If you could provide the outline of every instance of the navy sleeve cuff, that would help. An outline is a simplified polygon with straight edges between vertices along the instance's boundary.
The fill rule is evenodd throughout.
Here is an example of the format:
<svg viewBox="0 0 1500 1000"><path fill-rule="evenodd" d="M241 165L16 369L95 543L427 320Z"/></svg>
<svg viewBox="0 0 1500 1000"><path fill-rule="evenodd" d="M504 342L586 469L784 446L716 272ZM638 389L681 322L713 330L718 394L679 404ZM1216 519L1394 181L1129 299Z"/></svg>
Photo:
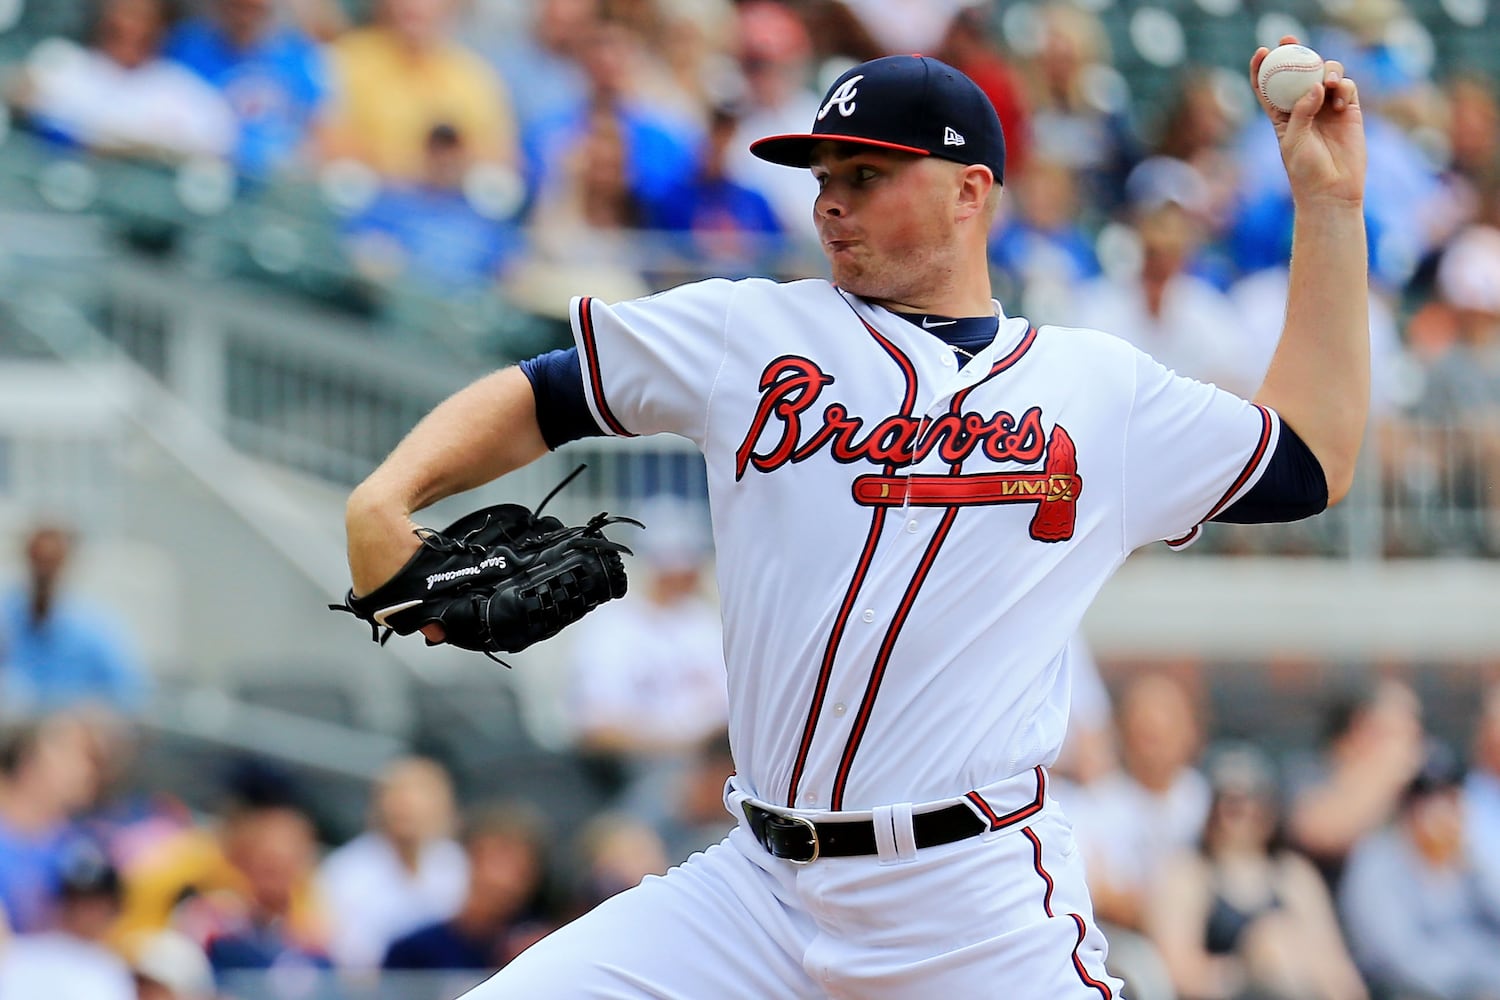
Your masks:
<svg viewBox="0 0 1500 1000"><path fill-rule="evenodd" d="M588 406L577 347L561 350L555 350L521 362L519 366L531 383L534 395L537 420L544 440L551 450L571 441L594 436L605 436L606 432L599 426Z"/></svg>
<svg viewBox="0 0 1500 1000"><path fill-rule="evenodd" d="M1297 521L1315 515L1327 509L1328 491L1325 473L1315 454L1283 420L1277 445L1260 480L1238 500L1213 517L1213 521L1247 524Z"/></svg>

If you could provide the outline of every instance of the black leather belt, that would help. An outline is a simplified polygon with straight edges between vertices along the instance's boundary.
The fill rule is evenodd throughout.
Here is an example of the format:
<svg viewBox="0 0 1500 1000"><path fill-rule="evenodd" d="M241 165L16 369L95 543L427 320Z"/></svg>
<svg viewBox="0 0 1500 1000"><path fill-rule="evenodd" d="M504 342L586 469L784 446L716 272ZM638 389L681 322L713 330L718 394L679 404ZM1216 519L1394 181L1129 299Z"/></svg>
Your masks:
<svg viewBox="0 0 1500 1000"><path fill-rule="evenodd" d="M807 864L821 857L845 857L877 854L877 847L873 822L869 820L812 822L806 818L775 813L746 801L741 805L753 834L768 853L775 857L799 864ZM959 803L944 808L911 816L916 846L921 848L950 843L976 836L990 826L966 805Z"/></svg>

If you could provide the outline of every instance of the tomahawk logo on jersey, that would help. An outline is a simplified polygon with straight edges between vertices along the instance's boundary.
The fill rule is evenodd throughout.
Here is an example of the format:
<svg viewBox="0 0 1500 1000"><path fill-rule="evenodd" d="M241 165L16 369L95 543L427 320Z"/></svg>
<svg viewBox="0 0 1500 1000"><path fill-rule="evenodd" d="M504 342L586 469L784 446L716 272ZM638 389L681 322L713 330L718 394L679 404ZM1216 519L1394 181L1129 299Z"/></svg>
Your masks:
<svg viewBox="0 0 1500 1000"><path fill-rule="evenodd" d="M590 408L601 426L616 434L676 433L695 441L708 457L708 481L721 575L737 766L750 794L800 809L857 809L884 802L940 798L1052 761L1063 736L1067 693L1062 652L1096 591L1131 550L1150 541L1182 537L1256 482L1280 429L1274 414L1213 387L1176 377L1122 341L1094 331L1030 327L1024 319L1002 319L995 341L962 366L949 346L916 325L817 280L782 284L709 280L616 307L578 298L572 312ZM762 541L771 533L843 557L791 562ZM934 662L967 675L965 681L940 688L927 682Z"/></svg>

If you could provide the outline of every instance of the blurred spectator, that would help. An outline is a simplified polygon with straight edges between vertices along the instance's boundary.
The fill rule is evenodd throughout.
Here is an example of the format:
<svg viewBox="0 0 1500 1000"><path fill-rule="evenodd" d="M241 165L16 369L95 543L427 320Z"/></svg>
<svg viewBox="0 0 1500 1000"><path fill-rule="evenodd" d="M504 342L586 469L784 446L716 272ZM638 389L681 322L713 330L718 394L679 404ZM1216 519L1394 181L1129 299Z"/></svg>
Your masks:
<svg viewBox="0 0 1500 1000"><path fill-rule="evenodd" d="M669 807L664 818L657 826L668 861L673 864L681 863L691 855L723 840L736 823L735 817L728 812L724 803L724 786L735 767L727 731L719 731L704 737L671 792Z"/></svg>
<svg viewBox="0 0 1500 1000"><path fill-rule="evenodd" d="M638 207L661 200L693 174L702 131L697 120L686 120L644 94L642 81L645 58L643 39L626 21L606 18L589 27L579 46L579 56L589 84L586 100L539 122L526 137L527 183L539 203L539 211L570 199L570 191L579 187L579 173L590 168L578 162L605 129L618 137L618 179L630 201ZM549 223L539 214L535 221L540 228Z"/></svg>
<svg viewBox="0 0 1500 1000"><path fill-rule="evenodd" d="M842 0L842 4L852 12L873 40L878 50L868 57L910 52L934 53L943 41L955 16L967 8L977 6L974 0Z"/></svg>
<svg viewBox="0 0 1500 1000"><path fill-rule="evenodd" d="M323 54L314 41L295 28L277 22L276 0L214 0L208 13L185 20L167 38L165 54L192 69L221 92L236 116L239 138L234 157L235 168L250 178L267 178L288 167L305 163L312 136L320 125L328 90L328 76Z"/></svg>
<svg viewBox="0 0 1500 1000"><path fill-rule="evenodd" d="M1477 870L1483 882L1487 898L1500 902L1500 683L1494 683L1485 693L1473 738L1470 770L1465 778L1463 793L1467 844Z"/></svg>
<svg viewBox="0 0 1500 1000"><path fill-rule="evenodd" d="M465 823L462 839L468 862L468 887L459 909L450 917L421 927L394 941L385 954L383 967L388 970L495 970L504 966L546 930L536 924L538 898L544 885L546 829L540 817L526 806L511 804L482 809Z"/></svg>
<svg viewBox="0 0 1500 1000"><path fill-rule="evenodd" d="M1123 201L1125 177L1142 155L1122 97L1115 102L1110 88L1101 86L1100 75L1109 67L1111 56L1104 28L1093 14L1060 0L1052 0L1040 9L1040 43L1022 75L1030 86L1032 147L1037 157L1061 163L1078 172L1085 192L1084 206L1108 216Z"/></svg>
<svg viewBox="0 0 1500 1000"><path fill-rule="evenodd" d="M321 865L320 884L326 898L333 928L331 955L342 968L377 969L392 942L419 927L451 916L462 902L468 881L467 861L462 847L453 838L456 817L452 784L446 771L436 762L423 758L403 758L387 766L377 783L371 818L371 829L330 853Z"/></svg>
<svg viewBox="0 0 1500 1000"><path fill-rule="evenodd" d="M710 550L706 525L685 505L659 499L642 512L641 518L648 526L634 547L646 569L645 578L624 599L607 604L578 625L571 650L570 707L581 750L617 763L624 773L623 807L653 821L672 782L701 740L727 726L728 713L722 630L716 607L702 593L702 573Z"/></svg>
<svg viewBox="0 0 1500 1000"><path fill-rule="evenodd" d="M1194 843L1201 832L1210 796L1205 778L1191 766L1197 756L1202 734L1196 711L1182 685L1163 673L1137 675L1124 690L1115 710L1123 770L1106 754L1096 764L1106 772L1085 783L1066 783L1059 789L1085 861L1095 913L1110 942L1110 970L1126 981L1126 995L1141 1000L1170 1000L1174 995L1169 974L1153 943L1144 934L1147 899L1164 860Z"/></svg>
<svg viewBox="0 0 1500 1000"><path fill-rule="evenodd" d="M1229 288L1229 297L1246 333L1246 367L1248 384L1258 387L1267 371L1283 330L1289 284L1290 234L1288 230L1282 243L1285 248L1280 262L1243 275ZM1396 315L1389 295L1377 287L1371 287L1369 297L1371 384L1370 413L1375 421L1391 419L1408 392L1403 382L1405 362Z"/></svg>
<svg viewBox="0 0 1500 1000"><path fill-rule="evenodd" d="M1142 928L1146 895L1165 859L1197 842L1208 812L1211 793L1205 777L1192 766L1199 753L1202 730L1196 711L1183 685L1166 675L1152 673L1135 678L1124 691L1116 711L1124 770L1100 779L1078 793L1068 807L1075 823L1078 842L1086 857L1096 913L1100 919L1132 930Z"/></svg>
<svg viewBox="0 0 1500 1000"><path fill-rule="evenodd" d="M1414 415L1435 428L1443 428L1448 438L1442 451L1448 456L1442 478L1461 483L1464 506L1495 505L1491 485L1500 455L1500 182L1486 193L1486 222L1467 227L1447 246L1438 265L1437 287L1451 319L1452 340L1428 365L1422 393Z"/></svg>
<svg viewBox="0 0 1500 1000"><path fill-rule="evenodd" d="M1005 149L1005 184L1009 185L1017 178L1023 176L1030 161L1031 129L1023 84L1009 61L1002 55L991 36L988 4L961 0L949 21L936 55L971 78L992 102L1001 123ZM922 51L920 46L910 51Z"/></svg>
<svg viewBox="0 0 1500 1000"><path fill-rule="evenodd" d="M202 950L186 936L174 931L165 930L147 934L130 945L131 966L137 989L136 1000L213 1000L215 990L212 969Z"/></svg>
<svg viewBox="0 0 1500 1000"><path fill-rule="evenodd" d="M1419 261L1431 250L1435 237L1431 220L1443 214L1446 195L1428 156L1400 128L1371 109L1363 111L1368 158L1365 206L1370 242L1372 280L1394 289L1405 285ZM1237 212L1231 228L1253 234L1236 239L1237 264L1246 271L1266 265L1265 244L1253 236L1257 232L1279 235L1290 230L1292 206L1275 132L1259 115L1246 122L1235 142L1233 155L1240 167Z"/></svg>
<svg viewBox="0 0 1500 1000"><path fill-rule="evenodd" d="M164 0L102 0L92 31L92 46L87 48L57 37L40 42L26 63L15 99L43 132L70 143L103 152L173 159L197 155L227 157L235 147L238 132L234 114L220 94L191 71L162 56L161 43L166 24Z"/></svg>
<svg viewBox="0 0 1500 1000"><path fill-rule="evenodd" d="M1487 899L1464 849L1464 812L1460 791L1463 775L1457 758L1443 746L1430 743L1420 767L1402 791L1395 822L1362 838L1352 852L1339 889L1339 904L1356 962L1378 994L1444 1000L1488 1000L1495 997L1500 975L1500 900Z"/></svg>
<svg viewBox="0 0 1500 1000"><path fill-rule="evenodd" d="M1071 169L1056 161L1035 159L1022 177L1009 184L989 245L990 262L1004 274L1029 319L1038 324L1061 321L1068 313L1078 285L1099 275L1100 269L1091 238L1079 222L1077 180Z"/></svg>
<svg viewBox="0 0 1500 1000"><path fill-rule="evenodd" d="M1226 228L1231 218L1238 185L1239 166L1233 155L1232 142L1243 117L1238 106L1226 101L1220 88L1202 83L1207 73L1203 67L1191 67L1178 76L1182 83L1176 90L1176 97L1162 119L1154 154L1185 162L1196 170L1203 183L1204 201L1201 214L1215 240Z"/></svg>
<svg viewBox="0 0 1500 1000"><path fill-rule="evenodd" d="M569 153L554 186L546 192L533 213L530 254L509 270L503 287L516 304L542 315L557 316L579 287L598 289L601 298L612 301L640 296L650 292L642 276L642 250L636 229L642 217L642 203L630 187L627 142L620 118L603 108L590 115L588 129Z"/></svg>
<svg viewBox="0 0 1500 1000"><path fill-rule="evenodd" d="M1119 767L1111 697L1087 640L1081 633L1074 635L1066 650L1066 668L1071 681L1067 730L1063 745L1049 772L1054 779L1052 793L1061 800L1069 786L1087 786L1117 771Z"/></svg>
<svg viewBox="0 0 1500 1000"><path fill-rule="evenodd" d="M1445 357L1466 353L1463 347L1454 353L1455 346L1468 341L1487 342L1487 329L1500 309L1491 278L1495 255L1491 232L1500 231L1500 166L1494 171L1476 178L1472 188L1473 204L1467 214L1472 217L1432 257L1431 297L1416 310L1408 325L1407 336L1414 354L1430 368L1442 367ZM1439 420L1449 419L1449 414L1433 414ZM1424 408L1437 400L1427 400Z"/></svg>
<svg viewBox="0 0 1500 1000"><path fill-rule="evenodd" d="M746 83L745 106L728 148L728 171L735 181L762 193L772 205L783 229L797 239L812 240L812 206L818 187L809 171L788 170L754 156L749 150L750 143L764 136L805 132L812 124L820 106L820 97L808 87L812 79L812 43L802 19L784 4L773 0L748 0L737 7L738 60Z"/></svg>
<svg viewBox="0 0 1500 1000"><path fill-rule="evenodd" d="M822 65L848 66L889 54L863 20L845 0L793 0L792 4L805 22L813 43L815 59ZM805 125L798 130L805 130Z"/></svg>
<svg viewBox="0 0 1500 1000"><path fill-rule="evenodd" d="M505 32L489 52L492 63L504 78L514 106L523 148L530 148L529 136L539 123L567 115L588 101L589 80L580 64L581 51L600 16L601 0L536 0L528 32Z"/></svg>
<svg viewBox="0 0 1500 1000"><path fill-rule="evenodd" d="M43 524L32 529L24 540L25 584L0 598L0 637L5 644L0 656L0 699L14 711L47 711L95 701L125 713L136 713L145 705L148 683L129 637L105 611L64 594L63 579L73 548L73 535L61 526Z"/></svg>
<svg viewBox="0 0 1500 1000"><path fill-rule="evenodd" d="M184 831L160 843L127 872L125 906L116 934L123 941L141 932L174 927L206 946L210 939L245 927L246 921L277 914L277 924L290 939L312 952L324 947L328 937L326 910L313 878L310 823L298 804L300 795L288 776L269 764L247 762L237 766L229 776L219 817L213 825Z"/></svg>
<svg viewBox="0 0 1500 1000"><path fill-rule="evenodd" d="M1500 167L1500 98L1496 92L1496 81L1480 74L1457 75L1447 83L1448 108L1447 135L1450 158L1448 176L1451 180L1462 179L1471 184L1478 184Z"/></svg>
<svg viewBox="0 0 1500 1000"><path fill-rule="evenodd" d="M243 879L240 892L207 893L188 900L178 907L173 920L177 927L204 940L207 957L217 976L249 970L307 970L332 968L326 952L327 935L323 927L314 931L298 925L294 909L314 874L317 844L311 822L301 811L286 807L263 813L234 849L230 859Z"/></svg>
<svg viewBox="0 0 1500 1000"><path fill-rule="evenodd" d="M665 874L669 866L664 843L652 827L626 814L603 811L591 818L579 835L575 847L580 860L573 904L575 914L585 912L621 892L634 887L648 876Z"/></svg>
<svg viewBox="0 0 1500 1000"><path fill-rule="evenodd" d="M450 38L454 0L379 0L376 24L346 33L330 47L335 93L330 116L327 154L332 158L354 157L390 179L411 180L422 176L428 139L435 126L447 124L462 135L475 162L513 165L516 161L514 122L507 91L500 79L479 56Z"/></svg>
<svg viewBox="0 0 1500 1000"><path fill-rule="evenodd" d="M510 218L497 217L469 195L466 184L474 164L465 137L449 124L435 126L427 137L422 174L412 182L396 181L384 187L374 201L349 223L347 236L356 267L373 280L384 283L404 276L441 291L483 287L497 280L508 263L521 251L522 237Z"/></svg>
<svg viewBox="0 0 1500 1000"><path fill-rule="evenodd" d="M1427 216L1428 252L1420 262L1404 292L1413 299L1430 298L1435 292L1436 268L1444 250L1458 232L1478 220L1484 209L1484 197L1500 167L1500 102L1493 80L1480 74L1459 74L1445 82L1439 122L1423 123L1424 132L1430 139L1440 131L1447 148L1431 154L1436 157L1446 154L1446 163L1438 174L1440 192Z"/></svg>
<svg viewBox="0 0 1500 1000"><path fill-rule="evenodd" d="M93 706L69 712L80 723L85 734L87 749L96 774L95 794L75 823L85 834L103 846L114 865L121 870L131 870L137 862L163 842L191 826L193 819L188 808L171 789L151 788L151 775L138 772L142 733L135 724L108 711Z"/></svg>
<svg viewBox="0 0 1500 1000"><path fill-rule="evenodd" d="M1410 687L1396 680L1386 680L1356 690L1332 703L1327 712L1321 759L1304 775L1292 775L1287 829L1292 843L1315 860L1330 883L1335 883L1345 857L1357 841L1384 825L1392 816L1403 791L1422 761L1422 729L1420 704Z"/></svg>
<svg viewBox="0 0 1500 1000"><path fill-rule="evenodd" d="M1316 868L1281 843L1278 798L1269 762L1253 747L1233 747L1219 751L1209 772L1213 795L1199 850L1178 854L1166 864L1148 903L1147 923L1181 997L1193 1000L1227 1000L1239 997L1290 1000L1354 1000L1367 996L1345 947L1329 893Z"/></svg>
<svg viewBox="0 0 1500 1000"><path fill-rule="evenodd" d="M1202 179L1190 165L1162 156L1145 161L1133 172L1127 186L1131 201L1133 227L1140 244L1139 268L1122 264L1111 271L1107 261L1105 275L1082 286L1073 298L1075 305L1068 315L1069 325L1106 330L1124 339L1180 375L1211 383L1248 398L1260 385L1249 356L1248 338L1229 298L1207 281L1188 270L1203 244L1205 192Z"/></svg>
<svg viewBox="0 0 1500 1000"><path fill-rule="evenodd" d="M1360 102L1407 123L1432 96L1432 86L1425 67L1401 48L1398 40L1400 23L1410 19L1402 0L1349 0L1327 8L1331 20L1316 29L1309 43L1326 59L1340 60L1350 78L1360 81Z"/></svg>
<svg viewBox="0 0 1500 1000"><path fill-rule="evenodd" d="M656 13L654 29L646 37L648 53L641 96L692 129L684 138L695 143L698 131L707 126L709 112L728 81L734 78L722 54L732 42L737 21L734 3L730 0L656 0L651 5Z"/></svg>
<svg viewBox="0 0 1500 1000"><path fill-rule="evenodd" d="M648 227L666 232L675 262L654 270L661 284L674 284L710 275L734 278L772 274L781 248L781 227L763 195L727 177L730 148L741 113L737 106L726 102L714 108L706 145L696 174L651 206L648 216Z"/></svg>
<svg viewBox="0 0 1500 1000"><path fill-rule="evenodd" d="M80 839L70 820L94 797L98 779L88 749L86 731L72 716L58 715L21 723L0 737L0 908L12 930L23 933L44 929L52 918L53 893L71 851Z"/></svg>
<svg viewBox="0 0 1500 1000"><path fill-rule="evenodd" d="M78 845L64 861L56 888L58 902L55 924L50 931L18 936L0 955L0 997L13 1000L136 1000L136 989L126 964L104 944L120 906L120 882L118 874L98 848Z"/></svg>

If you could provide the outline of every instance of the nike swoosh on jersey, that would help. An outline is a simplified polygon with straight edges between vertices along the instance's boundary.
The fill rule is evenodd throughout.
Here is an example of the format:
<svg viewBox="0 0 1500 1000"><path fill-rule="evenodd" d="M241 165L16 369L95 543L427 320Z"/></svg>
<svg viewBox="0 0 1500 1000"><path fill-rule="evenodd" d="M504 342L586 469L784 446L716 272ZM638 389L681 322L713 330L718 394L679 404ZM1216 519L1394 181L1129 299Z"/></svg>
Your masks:
<svg viewBox="0 0 1500 1000"><path fill-rule="evenodd" d="M931 329L955 324L958 320L951 320L936 322L931 322L929 317L923 317L921 323L922 329Z"/></svg>

